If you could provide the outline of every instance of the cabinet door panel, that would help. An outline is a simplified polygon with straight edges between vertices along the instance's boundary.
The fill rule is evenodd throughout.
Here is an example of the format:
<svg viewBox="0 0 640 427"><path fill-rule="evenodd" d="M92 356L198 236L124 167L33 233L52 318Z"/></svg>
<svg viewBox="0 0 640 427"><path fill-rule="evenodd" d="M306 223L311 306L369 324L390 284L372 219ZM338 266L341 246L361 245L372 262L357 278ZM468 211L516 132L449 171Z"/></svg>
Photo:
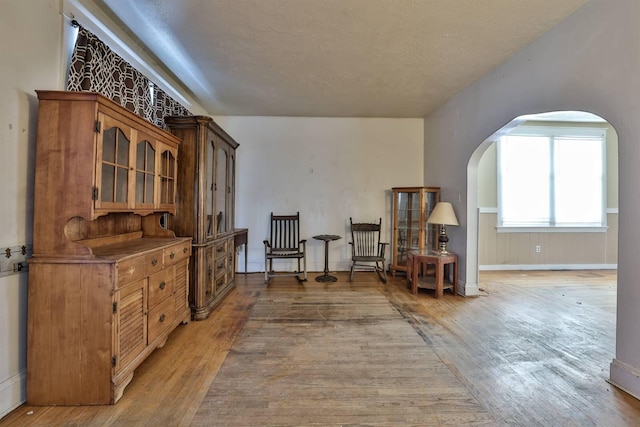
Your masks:
<svg viewBox="0 0 640 427"><path fill-rule="evenodd" d="M177 181L177 168L176 164L177 152L172 148L161 146L159 179L159 187L160 191L159 200L159 204L161 208L170 208L174 207Z"/></svg>
<svg viewBox="0 0 640 427"><path fill-rule="evenodd" d="M175 311L179 313L189 308L188 295L188 259L187 261L183 261L175 265L174 294Z"/></svg>
<svg viewBox="0 0 640 427"><path fill-rule="evenodd" d="M214 236L216 227L215 223L214 212L215 177L214 158L214 152L216 144L215 136L213 133L209 133L206 148L206 170L204 178L205 180L205 201L204 210L206 214L206 236L210 237Z"/></svg>
<svg viewBox="0 0 640 427"><path fill-rule="evenodd" d="M116 329L116 361L115 372L116 374L124 368L141 352L145 349L147 343L146 302L145 294L146 292L146 279L144 279L126 286L115 293L117 308L115 315L117 328Z"/></svg>
<svg viewBox="0 0 640 427"><path fill-rule="evenodd" d="M229 160L225 148L221 146L216 150L215 193L216 225L216 229L215 233L218 234L227 232L227 204L228 184L227 179L228 169L227 165Z"/></svg>
<svg viewBox="0 0 640 427"><path fill-rule="evenodd" d="M129 206L129 193L131 161L131 139L132 129L127 125L115 119L104 114L98 114L101 132L98 136L96 167L96 185L99 193L95 204L95 209L103 209L126 210Z"/></svg>
<svg viewBox="0 0 640 427"><path fill-rule="evenodd" d="M153 209L156 205L157 150L155 141L150 137L139 133L137 139L136 147L135 172L135 209Z"/></svg>

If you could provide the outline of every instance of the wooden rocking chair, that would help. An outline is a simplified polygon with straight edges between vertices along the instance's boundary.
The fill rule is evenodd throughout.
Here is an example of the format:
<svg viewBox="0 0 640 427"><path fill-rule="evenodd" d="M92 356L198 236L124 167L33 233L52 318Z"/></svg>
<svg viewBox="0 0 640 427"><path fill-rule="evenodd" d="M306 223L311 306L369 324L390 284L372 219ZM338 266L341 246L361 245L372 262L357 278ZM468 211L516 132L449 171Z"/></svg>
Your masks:
<svg viewBox="0 0 640 427"><path fill-rule="evenodd" d="M306 259L306 239L300 239L300 234L299 211L294 215L274 215L272 211L270 223L271 227L269 240L264 240L265 254L265 283L269 283L272 278L278 276L296 276L301 283L307 280ZM298 270L293 272L275 272L273 269L273 260L285 260L289 261L293 259L297 260Z"/></svg>
<svg viewBox="0 0 640 427"><path fill-rule="evenodd" d="M349 280L353 281L354 270L356 267L360 268L371 269L376 272L383 283L387 282L386 272L384 268L385 260L385 249L388 243L380 243L381 227L381 217L378 223L353 223L350 217L352 241L348 243L352 246L352 263Z"/></svg>

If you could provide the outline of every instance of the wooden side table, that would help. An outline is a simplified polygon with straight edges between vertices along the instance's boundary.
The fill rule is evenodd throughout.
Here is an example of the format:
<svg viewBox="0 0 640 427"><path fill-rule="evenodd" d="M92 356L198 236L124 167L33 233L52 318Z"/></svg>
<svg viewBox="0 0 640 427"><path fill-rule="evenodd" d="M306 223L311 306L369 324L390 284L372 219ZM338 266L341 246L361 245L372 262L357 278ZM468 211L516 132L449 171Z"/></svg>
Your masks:
<svg viewBox="0 0 640 427"><path fill-rule="evenodd" d="M451 288L455 297L457 294L458 270L458 256L453 253L441 254L431 249L408 251L407 272L407 279L411 285L411 290L414 295L417 294L418 287L422 287L435 289L435 298L439 298L443 296L444 286L444 277L449 275L449 268L453 267L453 283L446 285ZM431 286L427 283L419 283L419 278L418 273L422 264L431 264L435 265L435 285Z"/></svg>
<svg viewBox="0 0 640 427"><path fill-rule="evenodd" d="M240 245L244 245L245 254L244 259L244 274L247 274L247 261L248 255L247 251L248 233L248 228L236 228L234 231L234 246L237 250Z"/></svg>

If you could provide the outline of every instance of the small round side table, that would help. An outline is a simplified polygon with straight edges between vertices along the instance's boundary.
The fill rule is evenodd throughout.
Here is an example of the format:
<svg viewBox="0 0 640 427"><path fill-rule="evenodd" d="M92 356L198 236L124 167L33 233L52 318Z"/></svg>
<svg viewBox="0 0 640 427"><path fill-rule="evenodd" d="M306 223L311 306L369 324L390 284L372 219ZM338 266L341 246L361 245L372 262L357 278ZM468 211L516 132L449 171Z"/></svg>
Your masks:
<svg viewBox="0 0 640 427"><path fill-rule="evenodd" d="M328 247L330 241L337 240L341 238L341 236L335 235L318 235L312 237L317 240L321 240L325 242L325 257L324 270L324 274L316 277L315 280L319 282L337 282L337 277L329 275L328 266Z"/></svg>

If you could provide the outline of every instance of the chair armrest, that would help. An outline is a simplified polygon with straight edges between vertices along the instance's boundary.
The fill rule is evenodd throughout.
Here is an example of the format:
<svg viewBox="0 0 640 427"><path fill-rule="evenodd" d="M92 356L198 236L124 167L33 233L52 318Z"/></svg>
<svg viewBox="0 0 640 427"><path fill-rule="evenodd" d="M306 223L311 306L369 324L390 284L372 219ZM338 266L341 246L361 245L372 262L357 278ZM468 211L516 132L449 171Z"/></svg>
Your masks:
<svg viewBox="0 0 640 427"><path fill-rule="evenodd" d="M268 240L263 240L263 242L265 246L265 248L270 248L271 246Z"/></svg>
<svg viewBox="0 0 640 427"><path fill-rule="evenodd" d="M379 256L383 257L384 259L385 253L385 248L390 244L388 243L384 243L380 242L379 244L378 242L379 248Z"/></svg>

